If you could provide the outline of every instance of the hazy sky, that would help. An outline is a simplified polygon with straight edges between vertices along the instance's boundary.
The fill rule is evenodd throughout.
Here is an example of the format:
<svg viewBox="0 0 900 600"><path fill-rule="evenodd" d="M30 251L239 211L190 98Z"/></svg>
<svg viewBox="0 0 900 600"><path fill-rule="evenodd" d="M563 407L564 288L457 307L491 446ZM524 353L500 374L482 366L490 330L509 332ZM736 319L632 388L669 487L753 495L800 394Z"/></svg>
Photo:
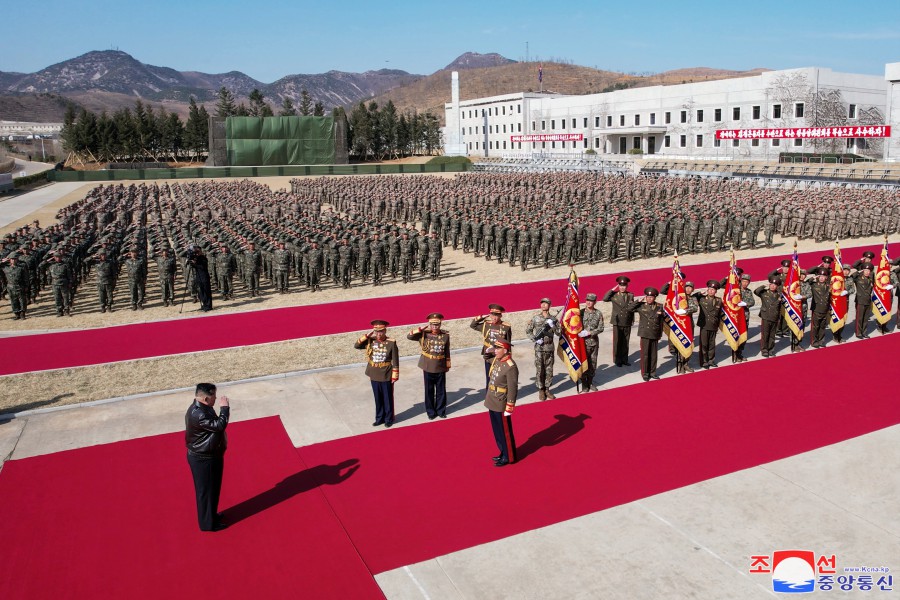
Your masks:
<svg viewBox="0 0 900 600"><path fill-rule="evenodd" d="M119 49L148 64L209 73L239 70L267 84L288 74L334 71L358 72L391 67L426 76L443 67L464 52L495 53L516 60L531 60L558 60L610 70L643 73L698 66L735 69L817 66L848 72L883 75L885 62L900 61L900 0L873 0L868 2L769 0L735 3L727 1L558 2L416 1L318 3L261 1L205 0L138 2L43 0L17 3L5 9L0 38L0 71L33 72L92 50Z"/></svg>

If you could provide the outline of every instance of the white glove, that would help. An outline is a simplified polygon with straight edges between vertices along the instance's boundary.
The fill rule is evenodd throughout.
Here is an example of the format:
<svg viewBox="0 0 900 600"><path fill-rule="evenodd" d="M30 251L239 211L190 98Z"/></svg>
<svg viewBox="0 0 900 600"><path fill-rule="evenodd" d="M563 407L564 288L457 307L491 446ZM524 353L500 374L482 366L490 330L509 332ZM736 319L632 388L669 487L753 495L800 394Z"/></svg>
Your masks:
<svg viewBox="0 0 900 600"><path fill-rule="evenodd" d="M847 296L849 293L849 291L847 290L843 290L840 295L843 296Z"/></svg>
<svg viewBox="0 0 900 600"><path fill-rule="evenodd" d="M510 417L512 413L510 412L504 411L503 415L506 417Z"/></svg>
<svg viewBox="0 0 900 600"><path fill-rule="evenodd" d="M889 284L885 286L884 285L884 289L888 290L892 290L894 288L893 284Z"/></svg>
<svg viewBox="0 0 900 600"><path fill-rule="evenodd" d="M583 329L583 330L578 333L578 337L584 338L589 336L590 335L588 331Z"/></svg>
<svg viewBox="0 0 900 600"><path fill-rule="evenodd" d="M553 327L554 326L554 322L553 319L549 319L549 317L545 322L547 326Z"/></svg>
<svg viewBox="0 0 900 600"><path fill-rule="evenodd" d="M535 344L539 346L542 345L543 345L544 341L543 338L538 338L540 339L535 340Z"/></svg>
<svg viewBox="0 0 900 600"><path fill-rule="evenodd" d="M747 306L746 302L744 302L742 301L738 303L739 308L740 307L745 307Z"/></svg>
<svg viewBox="0 0 900 600"><path fill-rule="evenodd" d="M799 301L803 299L802 295L796 294L792 294L791 298L792 297L795 300Z"/></svg>
<svg viewBox="0 0 900 600"><path fill-rule="evenodd" d="M687 311L684 309L677 309L675 312L675 314L682 316L687 314Z"/></svg>

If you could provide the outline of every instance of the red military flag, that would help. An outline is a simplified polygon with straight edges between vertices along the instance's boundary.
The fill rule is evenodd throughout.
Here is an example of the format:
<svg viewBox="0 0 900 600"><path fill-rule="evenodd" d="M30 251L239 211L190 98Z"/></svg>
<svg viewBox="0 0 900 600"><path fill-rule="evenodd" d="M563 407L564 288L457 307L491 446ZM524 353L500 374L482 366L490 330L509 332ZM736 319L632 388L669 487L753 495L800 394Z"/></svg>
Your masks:
<svg viewBox="0 0 900 600"><path fill-rule="evenodd" d="M887 238L885 235L885 240L878 265L875 272L874 284L872 291L872 304L874 317L878 323L884 325L890 320L892 307L893 287L891 283L891 263L888 254L888 245Z"/></svg>
<svg viewBox="0 0 900 600"><path fill-rule="evenodd" d="M572 268L568 281L566 302L560 322L561 328L560 340L557 352L566 365L572 381L577 382L587 367L587 354L584 339L578 336L582 329L580 302L578 288L578 277Z"/></svg>
<svg viewBox="0 0 900 600"><path fill-rule="evenodd" d="M668 339L684 358L690 358L693 351L693 328L690 315L685 313L688 306L683 278L679 266L677 253L674 260L672 280L667 293L664 306L664 325Z"/></svg>
<svg viewBox="0 0 900 600"><path fill-rule="evenodd" d="M722 307L723 317L720 323L720 328L725 338L726 343L736 352L739 346L747 340L747 325L743 307L739 305L742 301L740 282L733 250L731 252L730 267L724 294Z"/></svg>
<svg viewBox="0 0 900 600"><path fill-rule="evenodd" d="M845 288L845 279L839 246L836 242L834 253L834 261L832 266L831 281L831 296L830 305L831 311L830 328L832 332L836 332L840 330L844 327L849 305L848 294Z"/></svg>
<svg viewBox="0 0 900 600"><path fill-rule="evenodd" d="M802 301L801 296L800 268L796 242L795 242L790 266L784 282L781 299L785 320L796 339L802 339L805 326L801 308Z"/></svg>

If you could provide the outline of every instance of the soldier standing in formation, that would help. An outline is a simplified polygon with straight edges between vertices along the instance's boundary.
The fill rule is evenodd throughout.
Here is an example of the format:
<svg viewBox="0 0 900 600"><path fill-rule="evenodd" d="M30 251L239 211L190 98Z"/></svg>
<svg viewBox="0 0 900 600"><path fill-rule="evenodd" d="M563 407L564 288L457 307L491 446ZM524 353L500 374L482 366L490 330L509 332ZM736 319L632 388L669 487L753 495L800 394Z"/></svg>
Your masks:
<svg viewBox="0 0 900 600"><path fill-rule="evenodd" d="M284 241L279 241L273 255L273 266L276 291L281 294L288 293L289 287L290 274L292 266L292 254L286 249Z"/></svg>
<svg viewBox="0 0 900 600"><path fill-rule="evenodd" d="M509 323L502 321L502 316L505 311L500 304L489 304L489 314L475 317L470 324L470 328L480 332L482 336L482 343L481 354L485 362L485 374L487 382L491 364L494 358L496 341L502 339L511 343L512 339L511 327Z"/></svg>
<svg viewBox="0 0 900 600"><path fill-rule="evenodd" d="M846 265L843 265L844 283L844 288L839 295L848 296L851 294L855 294L856 290L855 282L850 275L850 266ZM834 341L839 344L843 343L843 332L846 326L846 322L843 326L832 332Z"/></svg>
<svg viewBox="0 0 900 600"><path fill-rule="evenodd" d="M781 317L781 288L782 282L781 278L774 274L769 276L767 285L760 285L754 290L754 294L760 298L761 340L760 339L761 353L763 357L775 357L774 348L777 328Z"/></svg>
<svg viewBox="0 0 900 600"><path fill-rule="evenodd" d="M543 298L540 302L541 310L532 317L526 328L526 334L534 344L536 377L535 382L539 396L539 401L556 398L549 390L552 384L555 352L554 336L560 334L560 329L558 321L550 315L551 302L549 298Z"/></svg>
<svg viewBox="0 0 900 600"><path fill-rule="evenodd" d="M98 293L98 298L101 308L101 313L114 311L112 307L115 282L115 268L112 262L108 260L104 251L98 253L95 263L96 267Z"/></svg>
<svg viewBox="0 0 900 600"><path fill-rule="evenodd" d="M250 242L243 256L243 266L245 281L251 297L259 296L259 281L262 264L262 258L261 253L257 250L254 242Z"/></svg>
<svg viewBox="0 0 900 600"><path fill-rule="evenodd" d="M8 265L3 269L6 280L6 289L9 294L14 320L27 319L28 293L27 295L29 274L26 266L19 263L18 258L15 254L10 254L7 259Z"/></svg>
<svg viewBox="0 0 900 600"><path fill-rule="evenodd" d="M494 342L493 358L489 368L486 395L484 405L488 410L494 438L500 454L492 458L496 467L503 467L516 461L516 447L512 425L511 416L516 404L518 389L518 368L511 356L511 344L509 340L500 338Z"/></svg>
<svg viewBox="0 0 900 600"><path fill-rule="evenodd" d="M599 344L599 333L604 332L604 321L601 311L595 308L597 295L589 292L586 296L585 308L580 311L583 330L578 335L584 339L587 361L587 366L581 378L579 394L590 391L597 391L594 381L597 367Z"/></svg>
<svg viewBox="0 0 900 600"><path fill-rule="evenodd" d="M383 425L389 428L394 424L394 384L399 378L399 354L395 340L388 338L386 330L389 322L382 320L372 320L371 324L373 328L371 332L360 337L354 345L356 349L365 350L367 361L365 372L370 379L375 403L375 420L372 427Z"/></svg>
<svg viewBox="0 0 900 600"><path fill-rule="evenodd" d="M862 262L858 265L862 268L854 273L852 277L855 288L856 311L855 324L855 334L858 339L868 339L869 335L866 332L867 325L871 309L871 300L874 283L871 262Z"/></svg>
<svg viewBox="0 0 900 600"><path fill-rule="evenodd" d="M824 337L830 319L831 307L831 296L830 271L824 267L820 267L815 270L816 280L811 286L812 315L811 324L811 346L816 349L825 347Z"/></svg>
<svg viewBox="0 0 900 600"><path fill-rule="evenodd" d="M634 314L625 309L634 301L634 295L627 289L630 279L626 276L619 276L616 280L618 284L604 295L603 302L612 302L612 309L610 321L613 327L613 361L616 367L626 366L630 365L629 359L629 340L634 318Z"/></svg>
<svg viewBox="0 0 900 600"><path fill-rule="evenodd" d="M702 368L718 367L715 360L715 341L722 315L722 301L716 294L720 286L719 281L710 279L707 283L706 295L698 301L699 314L698 319L698 325L700 329L700 349L699 358Z"/></svg>
<svg viewBox="0 0 900 600"><path fill-rule="evenodd" d="M424 397L424 403L428 419L432 420L437 417L446 418L447 397L446 392L446 373L451 369L450 344L450 334L441 328L443 317L442 313L431 313L428 317L428 325L412 329L406 338L420 343L421 351L418 366L423 371L425 392Z"/></svg>
<svg viewBox="0 0 900 600"><path fill-rule="evenodd" d="M57 318L64 314L71 316L71 287L74 281L74 275L69 264L63 261L63 256L56 252L53 257L53 261L49 268L49 272L53 289Z"/></svg>
<svg viewBox="0 0 900 600"><path fill-rule="evenodd" d="M146 260L140 257L136 249L131 249L129 256L124 262L128 278L129 290L132 310L143 310L143 305L145 296L147 273L147 267Z"/></svg>
<svg viewBox="0 0 900 600"><path fill-rule="evenodd" d="M174 281L177 268L177 264L169 249L164 249L161 256L157 256L156 260L157 266L157 272L161 288L161 295L164 306L175 305L174 292L175 285Z"/></svg>
<svg viewBox="0 0 900 600"><path fill-rule="evenodd" d="M638 330L640 341L641 373L644 382L659 378L656 374L658 358L658 343L662 333L664 317L663 306L655 302L659 292L655 287L646 287L642 298L636 298L624 309L633 315L637 312L640 316Z"/></svg>
<svg viewBox="0 0 900 600"><path fill-rule="evenodd" d="M745 272L740 275L740 285L741 301L737 304L742 308L749 335L750 310L755 304L754 294L749 288L751 281L751 276ZM748 361L744 356L744 351L747 343L746 340L739 344L737 350L732 351L732 363L740 363Z"/></svg>
<svg viewBox="0 0 900 600"><path fill-rule="evenodd" d="M216 272L218 280L217 284L223 300L228 300L233 299L233 280L237 267L235 256L230 251L228 245L223 245L219 253L215 258Z"/></svg>

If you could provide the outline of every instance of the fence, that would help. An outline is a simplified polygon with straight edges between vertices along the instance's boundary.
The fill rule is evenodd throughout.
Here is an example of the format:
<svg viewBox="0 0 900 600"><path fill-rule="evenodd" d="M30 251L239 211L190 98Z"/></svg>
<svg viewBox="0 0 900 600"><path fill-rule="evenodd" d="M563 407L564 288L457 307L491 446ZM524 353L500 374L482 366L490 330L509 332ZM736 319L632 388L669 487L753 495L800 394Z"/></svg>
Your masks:
<svg viewBox="0 0 900 600"><path fill-rule="evenodd" d="M447 164L382 164L277 166L239 167L215 167L152 169L129 169L98 171L52 171L48 173L48 180L58 182L86 182L132 180L185 179L238 177L243 178L285 176L361 175L396 174L423 174L449 172L463 172L469 170L469 164L449 163Z"/></svg>

